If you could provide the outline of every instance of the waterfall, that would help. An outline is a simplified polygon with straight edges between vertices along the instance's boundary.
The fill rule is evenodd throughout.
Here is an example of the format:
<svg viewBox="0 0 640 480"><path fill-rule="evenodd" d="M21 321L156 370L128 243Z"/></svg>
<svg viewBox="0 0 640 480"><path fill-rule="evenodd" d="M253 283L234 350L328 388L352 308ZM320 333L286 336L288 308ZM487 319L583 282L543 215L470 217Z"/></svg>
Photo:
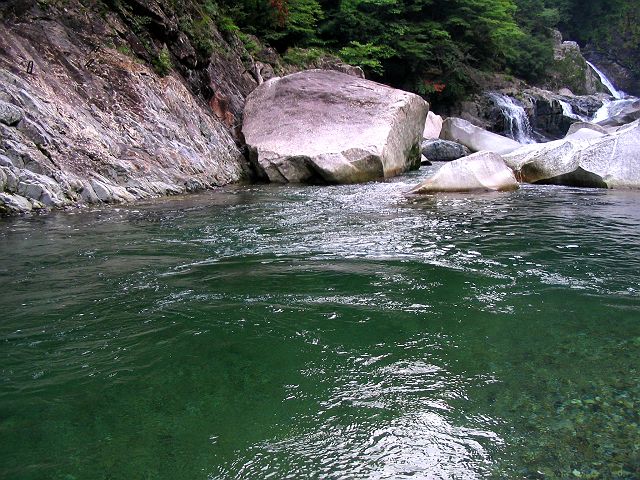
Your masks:
<svg viewBox="0 0 640 480"><path fill-rule="evenodd" d="M526 113L522 105L518 104L513 98L496 92L489 92L487 95L501 111L507 123L507 132L510 137L521 143L526 144L536 143L532 136L533 131Z"/></svg>
<svg viewBox="0 0 640 480"><path fill-rule="evenodd" d="M582 115L576 114L573 110L572 106L567 102L558 99L558 101L562 107L563 115L569 118L586 122L591 120L587 117Z"/></svg>
<svg viewBox="0 0 640 480"><path fill-rule="evenodd" d="M587 61L586 63L594 70L599 77L601 81L615 99L622 99L626 97L625 92L616 89L613 84L606 75L593 64Z"/></svg>

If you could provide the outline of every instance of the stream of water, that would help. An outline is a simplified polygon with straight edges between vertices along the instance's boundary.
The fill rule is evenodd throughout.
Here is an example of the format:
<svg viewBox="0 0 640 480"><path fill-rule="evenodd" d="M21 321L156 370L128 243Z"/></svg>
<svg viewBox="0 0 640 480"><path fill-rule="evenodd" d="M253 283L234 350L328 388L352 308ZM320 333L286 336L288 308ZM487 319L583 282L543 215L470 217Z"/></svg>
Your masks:
<svg viewBox="0 0 640 480"><path fill-rule="evenodd" d="M430 173L428 169L385 182L343 186L249 186L119 208L9 219L0 222L0 312L0 479L340 479L639 478L640 474L640 214L638 193L531 185L510 193L406 197L403 193Z"/></svg>

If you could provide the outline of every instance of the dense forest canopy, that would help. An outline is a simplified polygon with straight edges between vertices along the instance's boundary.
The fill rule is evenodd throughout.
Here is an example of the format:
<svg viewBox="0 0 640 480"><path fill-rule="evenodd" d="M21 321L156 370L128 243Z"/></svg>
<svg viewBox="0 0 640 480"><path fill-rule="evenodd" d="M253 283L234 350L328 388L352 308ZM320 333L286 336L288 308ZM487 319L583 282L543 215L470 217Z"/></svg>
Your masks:
<svg viewBox="0 0 640 480"><path fill-rule="evenodd" d="M448 101L459 98L473 88L474 72L500 72L513 75L534 83L543 77L553 58L553 29L560 28L568 38L609 51L613 42L635 51L640 41L640 7L636 0L269 0L199 0L206 10L218 12L219 20L243 33L253 34L283 53L305 49L314 52L328 52L339 56L348 63L361 66L371 78L420 93L436 101Z"/></svg>

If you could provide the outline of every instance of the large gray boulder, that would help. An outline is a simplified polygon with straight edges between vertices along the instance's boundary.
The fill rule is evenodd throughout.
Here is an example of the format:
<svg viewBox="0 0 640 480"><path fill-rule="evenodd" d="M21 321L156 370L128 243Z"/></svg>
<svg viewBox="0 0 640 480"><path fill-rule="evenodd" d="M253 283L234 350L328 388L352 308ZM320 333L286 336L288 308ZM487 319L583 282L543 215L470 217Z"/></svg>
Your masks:
<svg viewBox="0 0 640 480"><path fill-rule="evenodd" d="M451 162L444 165L430 178L410 191L410 193L419 194L442 192L466 192L489 191L506 191L518 189L519 185L512 171L498 154L491 152L483 151Z"/></svg>
<svg viewBox="0 0 640 480"><path fill-rule="evenodd" d="M429 161L452 161L472 154L466 146L452 141L439 139L432 139L430 140L424 140L421 147L422 153Z"/></svg>
<svg viewBox="0 0 640 480"><path fill-rule="evenodd" d="M354 183L389 177L420 166L420 143L429 105L417 95L334 71L310 70L270 80L254 90L248 98L245 107L243 131L252 161L262 175L272 182L317 183Z"/></svg>
<svg viewBox="0 0 640 480"><path fill-rule="evenodd" d="M505 161L515 172L517 177L523 182L557 184L582 187L619 188L640 188L640 120L639 120L613 133L593 138L576 139L570 138L542 144L529 145L504 156Z"/></svg>
<svg viewBox="0 0 640 480"><path fill-rule="evenodd" d="M460 118L450 117L444 121L440 137L441 139L453 141L464 145L469 148L472 152L487 151L503 154L516 150L522 146L519 142L511 139L488 131L476 126L469 122Z"/></svg>

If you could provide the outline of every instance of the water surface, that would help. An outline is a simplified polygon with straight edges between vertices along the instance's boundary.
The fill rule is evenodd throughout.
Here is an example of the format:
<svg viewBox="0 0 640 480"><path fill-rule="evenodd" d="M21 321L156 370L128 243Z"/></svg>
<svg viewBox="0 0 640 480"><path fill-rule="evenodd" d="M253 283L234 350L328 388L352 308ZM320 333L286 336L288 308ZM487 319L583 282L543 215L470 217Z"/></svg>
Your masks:
<svg viewBox="0 0 640 480"><path fill-rule="evenodd" d="M427 174L420 172L389 181L353 186L247 186L133 206L0 221L0 477L10 479L195 479L322 478L327 479L640 478L640 361L640 195L633 192L527 186L516 192L479 195L442 195L411 199L402 193Z"/></svg>

